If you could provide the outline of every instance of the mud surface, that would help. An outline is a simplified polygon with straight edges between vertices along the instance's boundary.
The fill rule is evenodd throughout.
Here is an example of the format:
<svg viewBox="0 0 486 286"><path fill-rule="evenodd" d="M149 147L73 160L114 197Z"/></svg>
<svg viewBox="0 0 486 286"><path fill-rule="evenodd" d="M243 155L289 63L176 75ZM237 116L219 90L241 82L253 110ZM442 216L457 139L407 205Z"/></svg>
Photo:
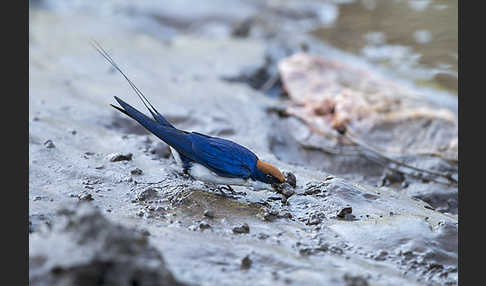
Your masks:
<svg viewBox="0 0 486 286"><path fill-rule="evenodd" d="M358 58L330 48L310 35L299 32L304 19L323 19L308 11L325 4L318 2L306 7L299 1L284 1L279 5L263 5L258 1L207 1L204 5L189 1L177 1L172 5L110 1L102 3L38 1L30 10L29 105L29 275L32 285L83 285L99 283L106 285L457 285L457 156L457 98L383 75ZM279 167L293 181L279 189L257 191L235 186L232 191L213 188L180 173L166 145L109 106L115 95L141 110L145 109L125 82L90 45L91 38L101 42L121 67L164 116L179 128L227 138L250 148L262 159ZM314 77L329 81L317 84L322 94L328 94L334 105L343 103L335 95L342 90L365 101L364 105L351 105L345 133L334 125L326 104L317 99L317 112L308 112L310 100L297 101L313 93L298 86L312 87ZM299 71L304 77L289 76L281 69L297 55L322 58L329 64L317 77L307 70ZM369 99L390 94L401 100L382 105L391 109L369 110ZM346 138L353 129L360 144L352 146ZM340 117L350 104L332 112ZM326 127L333 136L321 136ZM396 112L390 122L387 112ZM355 110L366 111L357 118ZM409 113L401 113L402 103ZM373 80L358 76L361 72Z"/></svg>

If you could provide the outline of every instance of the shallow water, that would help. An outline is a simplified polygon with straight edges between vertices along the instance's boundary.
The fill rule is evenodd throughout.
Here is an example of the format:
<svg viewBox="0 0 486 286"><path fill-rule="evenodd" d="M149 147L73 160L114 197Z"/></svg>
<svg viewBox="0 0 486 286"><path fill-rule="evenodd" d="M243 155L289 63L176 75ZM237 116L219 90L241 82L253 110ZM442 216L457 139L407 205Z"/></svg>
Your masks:
<svg viewBox="0 0 486 286"><path fill-rule="evenodd" d="M363 57L371 62L383 67L390 72L413 80L418 84L445 90L457 95L458 85L458 1L408 0L370 0L352 1L333 1L338 3L331 13L333 19L312 31L319 38L335 47Z"/></svg>

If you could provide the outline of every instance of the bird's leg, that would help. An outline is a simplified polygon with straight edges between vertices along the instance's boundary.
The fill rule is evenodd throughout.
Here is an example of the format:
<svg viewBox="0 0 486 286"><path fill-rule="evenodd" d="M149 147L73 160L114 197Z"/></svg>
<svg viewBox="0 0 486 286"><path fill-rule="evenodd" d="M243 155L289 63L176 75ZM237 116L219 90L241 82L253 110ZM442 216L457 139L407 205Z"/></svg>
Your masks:
<svg viewBox="0 0 486 286"><path fill-rule="evenodd" d="M229 191L232 195L244 195L245 197L246 193L244 192L238 192L234 191L232 187L229 185L225 185L227 186L223 186L219 188L222 189Z"/></svg>
<svg viewBox="0 0 486 286"><path fill-rule="evenodd" d="M233 189L228 185L226 186L216 186L216 189L224 196L228 197L228 195L224 190L228 191L231 193L229 194L235 195L235 193Z"/></svg>
<svg viewBox="0 0 486 286"><path fill-rule="evenodd" d="M219 192L221 196L228 198L234 198L232 199L238 198L234 196L236 195L246 195L246 193L242 192L238 192L234 191L232 187L229 185L223 186L210 183L205 183L205 184L210 190Z"/></svg>
<svg viewBox="0 0 486 286"><path fill-rule="evenodd" d="M235 194L235 192L231 187L230 185L225 185L227 186L222 186L221 189L224 189L229 191L233 194Z"/></svg>
<svg viewBox="0 0 486 286"><path fill-rule="evenodd" d="M217 191L221 193L221 195L225 196L225 197L229 196L222 190L224 189L215 184L211 183L204 183L205 186L212 191Z"/></svg>

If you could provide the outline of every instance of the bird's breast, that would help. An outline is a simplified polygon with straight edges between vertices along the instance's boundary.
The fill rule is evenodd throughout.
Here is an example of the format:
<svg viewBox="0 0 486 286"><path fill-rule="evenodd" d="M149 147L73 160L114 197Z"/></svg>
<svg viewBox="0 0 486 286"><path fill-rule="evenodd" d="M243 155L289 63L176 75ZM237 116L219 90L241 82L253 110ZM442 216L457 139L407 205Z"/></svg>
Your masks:
<svg viewBox="0 0 486 286"><path fill-rule="evenodd" d="M187 169L187 173L197 180L208 183L219 185L233 185L248 186L258 190L267 188L269 186L266 184L258 181L254 181L250 179L232 178L220 176L203 165L193 161ZM184 164L178 151L171 147L170 148L171 152L177 164L184 170Z"/></svg>
<svg viewBox="0 0 486 286"><path fill-rule="evenodd" d="M198 163L194 162L190 168L188 169L188 173L194 178L201 181L214 184L223 185L245 185L245 186L249 185L247 180L240 178L231 178L220 176L204 166Z"/></svg>

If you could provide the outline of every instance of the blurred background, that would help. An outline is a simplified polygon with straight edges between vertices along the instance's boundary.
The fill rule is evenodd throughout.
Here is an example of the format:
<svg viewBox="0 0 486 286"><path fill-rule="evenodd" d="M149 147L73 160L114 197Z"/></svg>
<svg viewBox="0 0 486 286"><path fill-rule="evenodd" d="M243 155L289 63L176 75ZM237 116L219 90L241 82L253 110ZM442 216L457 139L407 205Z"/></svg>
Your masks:
<svg viewBox="0 0 486 286"><path fill-rule="evenodd" d="M412 80L417 84L447 91L457 95L458 79L458 1L450 0L322 0L289 1L283 0L259 1L220 1L216 0L204 1L177 1L173 3L162 1L143 1L143 3L131 3L127 1L105 1L96 4L83 1L64 1L36 0L31 2L31 7L49 8L60 13L71 11L93 13L102 17L125 18L147 32L157 34L161 37L169 37L174 33L210 33L221 37L230 35L232 27L243 24L240 33L246 36L268 36L277 29L291 36L296 33L309 33L336 49L351 53L382 68L387 72ZM265 25L264 31L254 26Z"/></svg>

